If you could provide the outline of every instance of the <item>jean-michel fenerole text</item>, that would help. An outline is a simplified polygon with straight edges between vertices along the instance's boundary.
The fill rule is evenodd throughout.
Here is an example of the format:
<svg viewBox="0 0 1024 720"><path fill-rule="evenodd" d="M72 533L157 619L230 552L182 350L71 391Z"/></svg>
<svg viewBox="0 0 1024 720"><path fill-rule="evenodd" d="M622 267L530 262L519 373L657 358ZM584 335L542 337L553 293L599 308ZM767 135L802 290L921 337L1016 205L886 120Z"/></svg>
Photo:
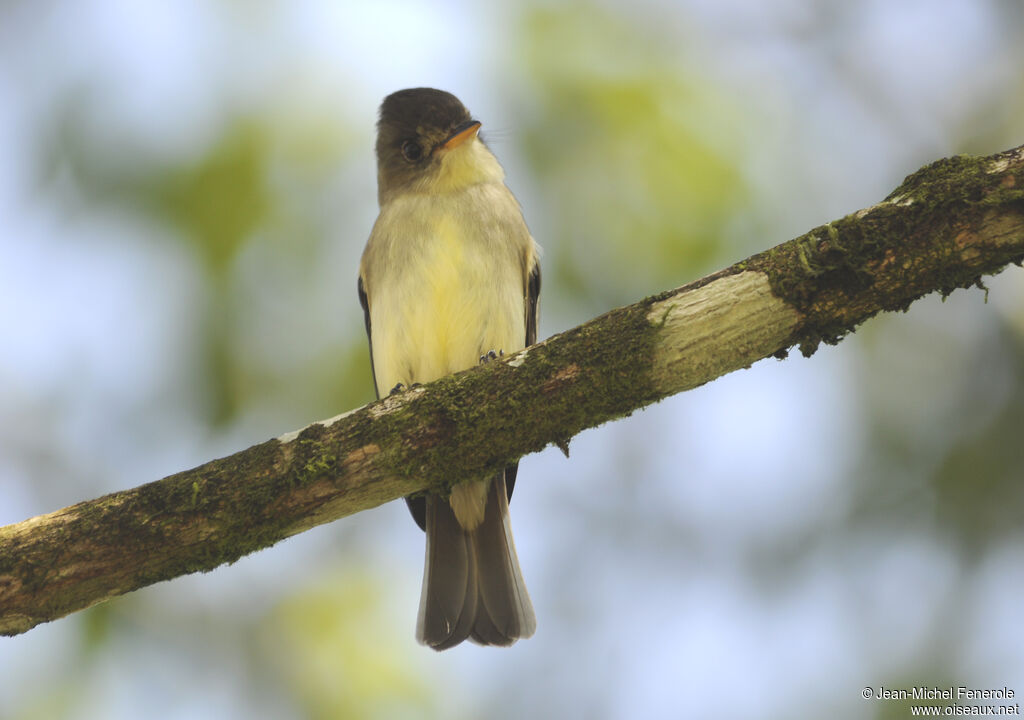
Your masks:
<svg viewBox="0 0 1024 720"><path fill-rule="evenodd" d="M1015 691L1007 687L977 689L963 686L953 687L931 687L921 686L908 689L893 689L879 686L875 696L876 699L949 700L993 699L1011 699L1015 697Z"/></svg>

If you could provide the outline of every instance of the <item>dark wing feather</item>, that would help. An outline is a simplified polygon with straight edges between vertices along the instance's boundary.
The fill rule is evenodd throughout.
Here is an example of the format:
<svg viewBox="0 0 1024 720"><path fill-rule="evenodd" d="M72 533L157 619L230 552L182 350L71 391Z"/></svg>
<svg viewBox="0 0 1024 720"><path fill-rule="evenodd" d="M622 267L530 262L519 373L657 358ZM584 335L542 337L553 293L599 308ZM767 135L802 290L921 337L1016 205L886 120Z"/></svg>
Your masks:
<svg viewBox="0 0 1024 720"><path fill-rule="evenodd" d="M535 258L534 264L528 276L527 282L525 311L526 315L526 346L528 347L536 343L536 338L539 315L539 297L541 285L541 272L539 259ZM505 476L508 500L511 500L517 474L518 463L513 463L505 468Z"/></svg>
<svg viewBox="0 0 1024 720"><path fill-rule="evenodd" d="M526 307L526 347L536 343L536 338L539 313L539 297L541 286L541 271L539 259L535 259L534 265L529 274L527 284ZM369 320L367 315L367 324Z"/></svg>
<svg viewBox="0 0 1024 720"><path fill-rule="evenodd" d="M373 360L371 321L368 298L361 275L358 280L358 294L360 303L364 312L365 327L370 348L370 354L371 370L373 374L375 393L379 400ZM414 519L422 530L426 530L426 508L424 495L406 497L407 504Z"/></svg>
<svg viewBox="0 0 1024 720"><path fill-rule="evenodd" d="M368 340L370 355L371 371L373 375L375 393L379 400L379 394L377 387L373 357L372 335L371 328L371 319L369 307L368 298L361 275L358 279L358 293L360 304L364 313L364 319L366 332Z"/></svg>

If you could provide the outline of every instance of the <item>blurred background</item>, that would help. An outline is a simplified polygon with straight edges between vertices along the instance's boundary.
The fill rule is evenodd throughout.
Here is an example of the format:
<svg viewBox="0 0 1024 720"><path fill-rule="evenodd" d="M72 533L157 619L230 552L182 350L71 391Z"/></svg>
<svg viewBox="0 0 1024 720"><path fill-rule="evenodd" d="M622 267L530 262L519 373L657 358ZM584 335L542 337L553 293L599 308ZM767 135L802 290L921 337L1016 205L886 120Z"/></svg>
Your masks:
<svg viewBox="0 0 1024 720"><path fill-rule="evenodd" d="M545 253L541 338L612 308L690 281L879 200L922 164L956 153L988 154L1024 143L1024 6L1017 0L720 0L469 3L177 0L8 0L0 6L0 525L168 475L368 402L373 395L356 282L359 255L377 212L373 146L376 106L392 90L426 84L455 92L478 118ZM571 460L552 449L523 459L512 512L520 558L538 615L537 635L505 651L466 645L439 655L415 645L414 636L424 540L400 501L313 530L209 574L174 579L0 642L0 718L546 718L903 718L904 703L861 700L864 686L959 685L1024 689L1024 532L1024 271L1013 268L976 289L918 301L908 313L875 318L838 346L760 364L573 439Z"/></svg>

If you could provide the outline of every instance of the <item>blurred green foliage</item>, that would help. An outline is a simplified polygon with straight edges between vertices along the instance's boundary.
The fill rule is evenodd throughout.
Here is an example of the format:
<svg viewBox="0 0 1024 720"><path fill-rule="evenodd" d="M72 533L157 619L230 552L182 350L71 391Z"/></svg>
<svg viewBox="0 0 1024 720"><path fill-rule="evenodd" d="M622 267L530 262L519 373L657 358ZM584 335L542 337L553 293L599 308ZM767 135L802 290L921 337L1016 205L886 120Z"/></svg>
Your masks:
<svg viewBox="0 0 1024 720"><path fill-rule="evenodd" d="M592 2L563 5L535 7L524 13L520 44L537 106L524 131L526 153L547 197L549 220L556 233L545 262L553 290L576 302L586 299L591 309L634 301L643 295L695 279L731 254L723 242L730 219L739 211L749 193L739 166L743 160L736 142L741 112L713 82L697 74L668 32L659 32L652 17L632 18Z"/></svg>
<svg viewBox="0 0 1024 720"><path fill-rule="evenodd" d="M935 517L940 533L953 535L967 560L975 564L1002 543L1013 540L1021 531L1021 510L1024 506L1024 409L1024 336L1014 326L999 324L992 335L977 346L958 398L954 417L962 418L944 451L937 454L937 465L929 483L938 500ZM992 368L992 360L1004 367Z"/></svg>
<svg viewBox="0 0 1024 720"><path fill-rule="evenodd" d="M851 509L853 525L884 523L928 533L954 549L971 566L1000 544L1013 541L1020 533L1020 509L1024 503L1024 489L1020 482L1024 466L1024 445L1019 441L1024 423L1024 332L994 312L985 324L974 326L967 345L956 343L953 333L966 330L957 321L947 325L943 318L954 318L980 299L964 292L943 302L933 297L912 308L908 316L883 316L858 332L857 343L864 354L859 381L862 385L870 437Z"/></svg>
<svg viewBox="0 0 1024 720"><path fill-rule="evenodd" d="M259 118L251 117L228 123L215 143L197 161L178 167L162 168L148 185L142 185L139 205L149 209L148 215L177 229L181 237L192 244L200 261L219 279L228 270L242 248L267 221L274 199L270 193L271 148L267 130Z"/></svg>
<svg viewBox="0 0 1024 720"><path fill-rule="evenodd" d="M434 690L428 683L422 666L401 650L407 641L408 624L394 622L397 609L390 603L380 578L356 569L332 580L316 583L287 598L273 610L261 629L271 676L277 678L302 709L302 716L311 720L384 720L426 717L435 715Z"/></svg>
<svg viewBox="0 0 1024 720"><path fill-rule="evenodd" d="M197 264L196 348L183 348L184 353L194 352L198 371L194 373L205 421L213 427L227 427L248 408L273 402L287 422L307 422L365 403L374 397L361 320L350 324L339 338L337 326L311 327L338 315L332 307L296 308L290 315L281 305L303 287L301 278L319 271L331 245L337 243L335 219L323 211L324 193L334 188L332 176L355 140L344 124L305 106L288 109L268 108L226 114L208 146L197 154L168 159L134 146L138 140L85 131L101 100L87 91L72 92L56 114L43 146L40 176L69 206L121 212L171 232L158 236L180 242ZM259 268L264 289L241 285L239 262L249 252L272 256L272 266ZM336 269L346 288L343 299L354 308L356 267ZM309 346L298 366L285 354L295 348L282 340L301 332L294 342ZM245 328L274 340L245 341ZM332 201L339 205L353 201L342 197Z"/></svg>

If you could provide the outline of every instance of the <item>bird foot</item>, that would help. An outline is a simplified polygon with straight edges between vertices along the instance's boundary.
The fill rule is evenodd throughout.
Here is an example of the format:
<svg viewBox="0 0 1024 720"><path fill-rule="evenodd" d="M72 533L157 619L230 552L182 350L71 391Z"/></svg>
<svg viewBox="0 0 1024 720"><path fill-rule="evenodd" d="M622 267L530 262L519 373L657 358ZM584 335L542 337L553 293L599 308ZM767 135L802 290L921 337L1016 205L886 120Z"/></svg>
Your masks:
<svg viewBox="0 0 1024 720"><path fill-rule="evenodd" d="M408 386L400 382L393 387L387 395L392 396L404 392L408 389L414 389L422 386L421 383L413 383Z"/></svg>

